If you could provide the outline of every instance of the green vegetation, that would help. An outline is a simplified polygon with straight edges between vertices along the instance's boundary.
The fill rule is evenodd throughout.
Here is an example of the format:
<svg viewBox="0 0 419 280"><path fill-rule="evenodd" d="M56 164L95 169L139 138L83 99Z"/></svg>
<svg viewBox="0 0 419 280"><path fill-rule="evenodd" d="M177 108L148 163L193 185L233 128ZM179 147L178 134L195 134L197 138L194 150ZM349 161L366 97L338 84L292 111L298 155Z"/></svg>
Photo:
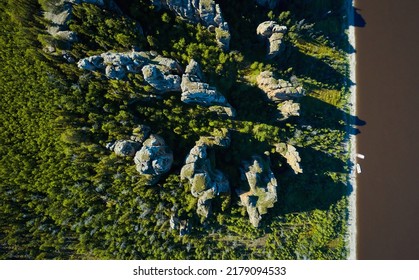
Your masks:
<svg viewBox="0 0 419 280"><path fill-rule="evenodd" d="M54 44L59 53L66 47L46 33L45 20L37 16L48 1L24 0L0 2L0 59L3 63L0 78L0 185L1 189L0 234L0 259L141 259L341 259L347 256L345 236L347 232L348 156L345 144L350 117L348 113L348 69L343 0L288 1L283 3L280 10L269 11L255 7L254 1L219 1L232 35L231 52L225 53L216 44L215 35L199 24L195 25L175 17L172 13L152 10L146 0L131 1L130 15L118 15L87 4L77 5L69 27L81 39L67 51L76 60L107 51L128 51L133 45L176 59L184 67L192 57L200 63L210 84L217 87L237 111L236 119L226 119L203 107L181 103L179 94L169 94L161 99L149 99L152 88L145 83L140 75L129 74L126 80L109 80L97 73L85 73L59 56L45 53L42 49L47 44ZM245 209L237 205L238 199L233 191L231 196L214 198L212 217L202 222L196 213L196 199L190 193L190 185L180 182L179 172L189 151L201 136L215 136L227 128L231 130L231 147L224 149L213 149L211 157L217 168L227 175L234 190L240 183L239 165L253 155L270 151L272 169L279 183L277 204L264 215L259 228L253 228L249 223ZM118 157L105 148L105 144L116 139L127 139L138 124L147 124L153 132L162 136L175 155L171 173L161 178L156 186L147 186L130 159ZM309 94L301 100L301 116L281 122L276 119L276 104L267 102L255 84L255 78L260 72L269 69L288 81L294 74ZM285 36L286 50L281 57L273 61L265 60L265 48L256 35L256 26L269 18L287 26L289 31ZM274 143L288 142L296 146L302 159L303 174L295 175L283 159L275 152ZM192 226L190 235L182 236L169 228L170 215L174 211L181 219L188 219ZM143 27L144 36L138 32L137 22Z"/></svg>

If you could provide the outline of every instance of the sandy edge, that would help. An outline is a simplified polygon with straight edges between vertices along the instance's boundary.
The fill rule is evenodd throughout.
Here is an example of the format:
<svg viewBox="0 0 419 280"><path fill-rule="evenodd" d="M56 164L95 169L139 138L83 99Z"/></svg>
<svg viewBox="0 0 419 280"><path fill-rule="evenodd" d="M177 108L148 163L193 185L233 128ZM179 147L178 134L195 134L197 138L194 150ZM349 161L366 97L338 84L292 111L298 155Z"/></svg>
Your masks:
<svg viewBox="0 0 419 280"><path fill-rule="evenodd" d="M354 164L348 179L348 184L352 187L352 191L349 197L349 204L348 209L349 213L348 222L348 248L349 252L348 259L353 260L357 258L357 216L356 193L357 189L356 170L357 156L356 158L357 151L356 136L352 134L349 139L348 147L350 150L350 161ZM354 52L348 55L350 71L349 77L353 84L350 88L350 97L349 101L350 105L350 113L352 116L356 116L356 103L357 99L356 92L356 53ZM354 12L353 8L355 5L355 0L346 0L348 21L349 30L348 35L350 45L356 49L356 42L354 20ZM349 129L351 129L354 124L350 124Z"/></svg>

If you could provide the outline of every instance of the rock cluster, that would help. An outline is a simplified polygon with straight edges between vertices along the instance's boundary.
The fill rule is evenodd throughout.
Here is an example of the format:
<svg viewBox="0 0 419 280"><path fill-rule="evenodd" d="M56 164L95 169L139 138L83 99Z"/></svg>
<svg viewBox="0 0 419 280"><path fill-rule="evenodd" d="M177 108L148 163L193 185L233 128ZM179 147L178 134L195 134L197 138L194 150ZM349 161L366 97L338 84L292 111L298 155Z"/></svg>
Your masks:
<svg viewBox="0 0 419 280"><path fill-rule="evenodd" d="M211 30L214 29L217 41L220 47L224 50L228 50L231 36L230 35L228 24L224 21L219 4L216 4L214 0L179 0L175 1L169 0L151 0L151 3L158 9L164 8L172 11L179 16L190 21L197 23L199 22L206 26Z"/></svg>
<svg viewBox="0 0 419 280"><path fill-rule="evenodd" d="M275 145L276 151L277 152L283 156L287 161L287 162L293 170L295 174L302 173L303 173L303 171L299 164L301 160L301 159L298 152L295 147L289 144L285 143L280 143Z"/></svg>
<svg viewBox="0 0 419 280"><path fill-rule="evenodd" d="M273 9L278 5L279 1L280 0L256 0L256 3L261 6L271 9Z"/></svg>
<svg viewBox="0 0 419 280"><path fill-rule="evenodd" d="M98 71L104 73L110 79L124 79L128 73L133 73L135 74L142 73L146 82L148 83L160 93L175 91L180 91L181 77L180 79L181 67L175 60L158 55L153 52L134 52L120 53L115 53L109 52L98 55L88 57L80 60L77 64L79 68L90 71Z"/></svg>
<svg viewBox="0 0 419 280"><path fill-rule="evenodd" d="M218 110L220 114L225 114L230 117L235 117L235 111L227 101L225 97L214 87L209 86L209 84L204 82L204 78L203 74L199 65L196 61L192 59L189 64L186 68L185 72L182 77L181 87L182 91L181 99L184 103L191 104L198 104L202 106L208 107L215 106L214 110Z"/></svg>
<svg viewBox="0 0 419 280"><path fill-rule="evenodd" d="M287 81L280 79L276 79L271 71L264 71L259 74L256 79L258 87L265 92L268 98L273 101L282 101L301 97L305 95L305 90L299 85L295 85Z"/></svg>
<svg viewBox="0 0 419 280"><path fill-rule="evenodd" d="M160 176L168 172L172 166L173 160L173 156L172 152L161 137L154 134L150 134L151 131L149 127L145 125L140 125L132 131L133 133L129 140L119 140L107 144L106 146L109 150L114 151L117 156L134 157L134 162L136 166L136 170L144 177L146 184L151 185L155 184L159 180Z"/></svg>
<svg viewBox="0 0 419 280"><path fill-rule="evenodd" d="M229 182L225 175L219 170L213 168L210 160L208 157L207 152L208 146L202 142L198 141L196 146L191 149L189 154L186 159L185 164L181 170L181 180L187 179L191 186L191 192L194 197L198 198L197 207L197 214L206 218L211 214L211 200L217 195L221 193L229 193L230 189Z"/></svg>
<svg viewBox="0 0 419 280"><path fill-rule="evenodd" d="M268 39L268 52L267 57L270 59L277 57L284 49L284 45L282 40L287 30L287 26L281 26L274 21L266 21L262 23L257 27L257 35L258 35L265 40Z"/></svg>
<svg viewBox="0 0 419 280"><path fill-rule="evenodd" d="M244 182L243 188L236 190L238 196L239 196L241 204L246 207L249 217L250 222L254 227L258 227L261 219L262 219L261 215L266 214L269 208L272 208L277 200L277 181L269 165L269 159L258 156L254 156L251 161L247 161L243 162L242 175L242 179Z"/></svg>
<svg viewBox="0 0 419 280"><path fill-rule="evenodd" d="M140 174L144 175L149 178L148 184L152 185L157 182L161 175L167 173L170 169L172 165L173 161L173 154L169 147L165 143L165 141L161 137L157 135L151 134L148 139L145 140L141 149L135 153L134 161L136 165L136 169Z"/></svg>

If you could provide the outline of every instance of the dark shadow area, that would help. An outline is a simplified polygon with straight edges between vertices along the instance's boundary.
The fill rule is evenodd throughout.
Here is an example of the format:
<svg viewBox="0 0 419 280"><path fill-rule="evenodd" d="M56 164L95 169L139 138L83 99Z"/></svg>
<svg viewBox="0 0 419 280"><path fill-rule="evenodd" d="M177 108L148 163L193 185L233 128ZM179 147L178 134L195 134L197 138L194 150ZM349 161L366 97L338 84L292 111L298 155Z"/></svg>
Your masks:
<svg viewBox="0 0 419 280"><path fill-rule="evenodd" d="M359 13L361 10L355 7L352 7L354 15L353 20L350 24L356 27L360 27L362 28L366 26L366 22L360 13Z"/></svg>
<svg viewBox="0 0 419 280"><path fill-rule="evenodd" d="M236 120L245 121L250 121L258 123L273 124L276 120L279 115L275 103L271 102L267 99L266 94L260 89L245 82L238 82L233 86L232 91L226 94L226 96L231 104L236 110Z"/></svg>
<svg viewBox="0 0 419 280"><path fill-rule="evenodd" d="M301 125L309 125L315 128L328 128L343 131L347 131L349 125L351 127L349 134L355 135L360 133L360 130L352 126L363 126L367 123L356 116L351 115L341 110L334 106L316 98L310 96L306 96L300 99L301 108L302 108L298 122Z"/></svg>
<svg viewBox="0 0 419 280"><path fill-rule="evenodd" d="M316 58L312 56L302 53L299 49L292 45L288 45L286 51L285 55L286 59L286 65L293 68L294 74L298 77L309 77L323 84L327 85L328 88L333 89L340 90L343 83L349 86L354 84L347 76L342 74L323 61Z"/></svg>
<svg viewBox="0 0 419 280"><path fill-rule="evenodd" d="M284 215L282 214L319 209L326 210L344 196L348 196L352 191L352 186L348 186L339 181L335 181L326 173L333 172L348 174L352 167L352 163L348 167L348 163L320 151L315 150L311 148L299 148L298 150L302 160L301 165L304 172L302 174L294 175L292 170L289 168L287 176L276 176L280 187L278 189L278 202L270 215Z"/></svg>

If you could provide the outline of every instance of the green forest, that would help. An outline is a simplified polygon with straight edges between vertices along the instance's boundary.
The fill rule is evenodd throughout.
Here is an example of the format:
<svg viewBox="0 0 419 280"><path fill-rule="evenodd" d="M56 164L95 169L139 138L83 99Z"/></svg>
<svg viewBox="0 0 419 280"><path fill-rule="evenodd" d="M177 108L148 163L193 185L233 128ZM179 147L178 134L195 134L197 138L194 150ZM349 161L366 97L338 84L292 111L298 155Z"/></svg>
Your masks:
<svg viewBox="0 0 419 280"><path fill-rule="evenodd" d="M0 5L0 98L0 259L346 259L348 255L348 197L351 191L348 181L351 168L348 143L353 119L349 112L349 64L347 56L350 49L347 35L346 0L283 0L273 9L258 6L253 0L215 1L220 7L231 34L230 49L225 51L217 45L216 36L201 24L182 19L170 10L153 8L149 0L115 1L120 7L119 12L84 3L73 6L68 29L77 34L78 40L71 44L46 32L49 24L42 12L59 0L1 0ZM134 47L142 51L152 51L175 60L184 68L192 58L199 63L209 84L217 88L236 111L236 117L230 118L216 113L203 106L183 103L179 93L169 91L160 98L153 98L154 92L141 75L128 73L125 79L109 79L100 73L81 70L75 62L83 58L108 52L128 52ZM197 215L197 198L191 195L191 185L179 176L190 151L201 137L217 136L229 130L231 144L227 147L217 147L208 151L210 161L229 179L231 191L212 199L212 212L207 219ZM135 168L132 158L119 156L106 148L107 143L128 138L138 125L146 125L163 138L173 154L173 163L169 172L161 176L156 184L150 185ZM268 155L271 169L278 183L276 204L264 214L258 227L253 227L236 193L241 183L240 166L253 155ZM270 70L278 77L288 80L297 78L307 94L299 99L301 115L283 120L277 118L277 104L266 100L256 84L256 77L264 70ZM284 38L284 51L278 58L267 59L265 46L255 34L259 23L272 20L288 28ZM297 175L275 149L277 143L289 143L297 148L303 173ZM172 213L189 222L189 233L181 235L169 226ZM45 50L46 45L55 48L53 53Z"/></svg>

